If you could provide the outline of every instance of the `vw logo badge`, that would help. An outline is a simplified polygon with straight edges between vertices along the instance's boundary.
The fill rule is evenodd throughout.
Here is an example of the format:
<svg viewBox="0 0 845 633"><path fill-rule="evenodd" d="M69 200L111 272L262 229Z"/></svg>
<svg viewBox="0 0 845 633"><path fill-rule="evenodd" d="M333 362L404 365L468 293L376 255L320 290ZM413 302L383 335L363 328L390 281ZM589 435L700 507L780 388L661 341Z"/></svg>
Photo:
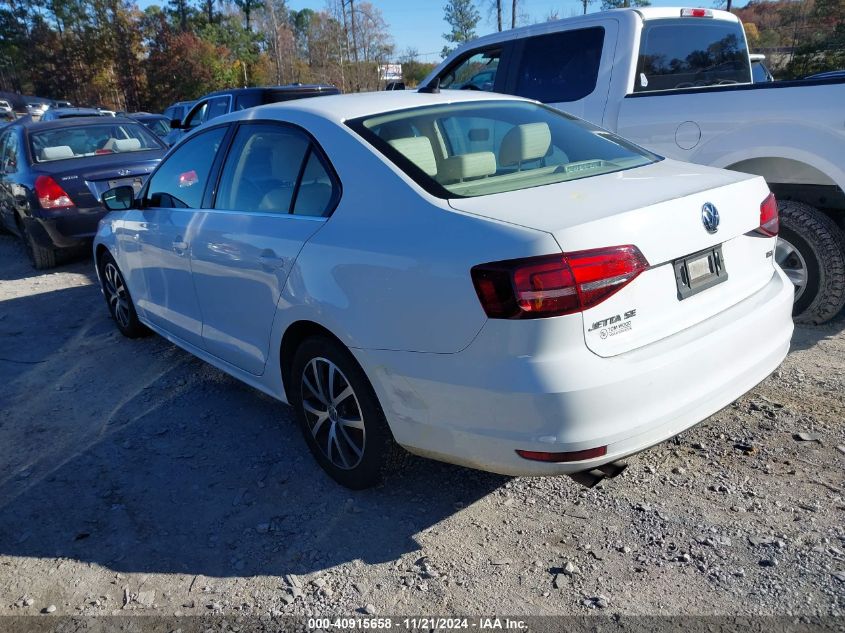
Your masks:
<svg viewBox="0 0 845 633"><path fill-rule="evenodd" d="M701 215L703 224L708 233L713 234L717 232L720 220L720 217L717 209L712 203L708 202L702 206Z"/></svg>

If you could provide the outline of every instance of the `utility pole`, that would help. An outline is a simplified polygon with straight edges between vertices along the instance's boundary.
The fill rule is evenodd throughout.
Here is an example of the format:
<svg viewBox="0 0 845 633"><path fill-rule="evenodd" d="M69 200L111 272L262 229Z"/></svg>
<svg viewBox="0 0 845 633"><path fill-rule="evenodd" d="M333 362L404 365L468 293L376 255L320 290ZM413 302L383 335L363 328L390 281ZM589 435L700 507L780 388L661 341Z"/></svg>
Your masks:
<svg viewBox="0 0 845 633"><path fill-rule="evenodd" d="M350 17L351 29L353 44L353 48L354 60L357 64L358 60L358 50L356 32L356 23L354 9L354 0L348 0L350 8Z"/></svg>
<svg viewBox="0 0 845 633"><path fill-rule="evenodd" d="M497 27L499 32L503 31L502 26L502 0L496 0L497 10Z"/></svg>
<svg viewBox="0 0 845 633"><path fill-rule="evenodd" d="M512 0L512 14L511 27L512 29L516 28L517 20L517 0Z"/></svg>

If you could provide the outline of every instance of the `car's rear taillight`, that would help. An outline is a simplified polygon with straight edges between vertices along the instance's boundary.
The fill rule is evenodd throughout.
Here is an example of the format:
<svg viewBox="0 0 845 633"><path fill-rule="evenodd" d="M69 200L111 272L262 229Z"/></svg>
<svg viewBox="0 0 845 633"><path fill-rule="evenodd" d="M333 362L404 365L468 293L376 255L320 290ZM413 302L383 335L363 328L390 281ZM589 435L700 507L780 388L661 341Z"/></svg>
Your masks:
<svg viewBox="0 0 845 633"><path fill-rule="evenodd" d="M59 184L50 176L41 175L36 178L34 187L39 203L43 209L57 209L73 207L74 203L69 196Z"/></svg>
<svg viewBox="0 0 845 633"><path fill-rule="evenodd" d="M503 261L479 265L472 268L471 276L482 307L490 318L519 319L558 316L582 311L597 305L620 290L648 267L648 263L637 247L627 245L561 254Z"/></svg>
<svg viewBox="0 0 845 633"><path fill-rule="evenodd" d="M760 209L760 226L756 231L764 235L772 237L777 235L779 231L779 215L777 203L774 194L770 193L761 204Z"/></svg>

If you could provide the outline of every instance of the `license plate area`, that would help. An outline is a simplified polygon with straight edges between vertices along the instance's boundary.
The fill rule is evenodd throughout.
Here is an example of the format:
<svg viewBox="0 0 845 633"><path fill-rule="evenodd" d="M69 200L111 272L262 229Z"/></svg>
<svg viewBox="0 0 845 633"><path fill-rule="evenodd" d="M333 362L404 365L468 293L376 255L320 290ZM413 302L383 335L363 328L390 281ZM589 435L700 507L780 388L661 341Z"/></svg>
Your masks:
<svg viewBox="0 0 845 633"><path fill-rule="evenodd" d="M108 181L108 188L110 189L119 186L127 185L132 186L134 191L137 196L143 184L142 177L138 177L121 179L114 179Z"/></svg>
<svg viewBox="0 0 845 633"><path fill-rule="evenodd" d="M683 300L689 297L728 280L728 275L722 253L722 246L720 245L678 259L673 262L679 300Z"/></svg>

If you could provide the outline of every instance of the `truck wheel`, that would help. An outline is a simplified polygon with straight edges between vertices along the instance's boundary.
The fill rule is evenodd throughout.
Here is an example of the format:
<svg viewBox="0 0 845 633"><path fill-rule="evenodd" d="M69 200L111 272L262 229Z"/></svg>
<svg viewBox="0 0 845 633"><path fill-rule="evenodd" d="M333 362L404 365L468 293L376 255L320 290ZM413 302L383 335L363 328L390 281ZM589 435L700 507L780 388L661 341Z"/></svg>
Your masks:
<svg viewBox="0 0 845 633"><path fill-rule="evenodd" d="M796 323L821 324L833 318L845 304L845 241L840 230L832 219L807 204L794 201L779 201L780 229L775 259L795 286L795 299L793 314Z"/></svg>

